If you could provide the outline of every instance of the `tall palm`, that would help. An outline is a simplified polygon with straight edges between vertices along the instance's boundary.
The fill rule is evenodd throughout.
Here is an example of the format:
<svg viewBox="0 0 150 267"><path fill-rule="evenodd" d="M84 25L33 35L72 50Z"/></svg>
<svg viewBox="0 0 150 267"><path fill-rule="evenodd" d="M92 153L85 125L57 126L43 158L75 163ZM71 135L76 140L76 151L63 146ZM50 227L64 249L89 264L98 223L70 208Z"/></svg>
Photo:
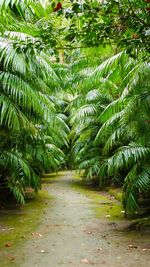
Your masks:
<svg viewBox="0 0 150 267"><path fill-rule="evenodd" d="M61 150L62 146L67 144L67 133L69 129L66 124L63 116L57 111L57 107L50 96L59 86L59 78L55 73L51 64L49 54L42 52L36 44L40 40L23 32L3 31L0 41L0 60L1 58L0 75L1 90L0 101L0 134L2 141L0 149L1 185L10 188L17 200L23 203L24 201L25 188L29 186L33 187L37 191L40 186L40 179L39 175L44 171L56 169L64 162L64 155Z"/></svg>
<svg viewBox="0 0 150 267"><path fill-rule="evenodd" d="M87 72L87 76L78 84L78 90L82 93L70 104L72 109L71 114L72 134L76 135L75 136L75 141L73 151L74 149L76 161L81 169L86 169L86 174L90 177L99 175L100 165L103 157L102 152L103 145L95 145L95 138L102 124L99 118L105 109L109 105L113 102L120 92L117 83L121 80L119 72L116 71L117 65L119 59L124 60L122 59L127 56L121 53L105 61L99 66Z"/></svg>
<svg viewBox="0 0 150 267"><path fill-rule="evenodd" d="M145 119L149 117L149 87L148 83L149 67L148 63L130 58L123 52L110 58L104 62L90 74L86 81L88 86L88 80L93 81L93 85L97 80L99 83L99 88L89 91L86 95L82 95L82 102L81 106L76 108L72 113L71 122L73 126L72 134L75 134L73 150L78 167L86 170L86 175L91 178L97 176L97 181L101 187L108 181L112 181L123 184L123 202L127 213L132 213L137 209L141 199L148 196L150 182L148 158L149 159L149 119Z"/></svg>
<svg viewBox="0 0 150 267"><path fill-rule="evenodd" d="M148 63L142 63L135 66L137 67L132 78L129 80L128 87L128 91L120 97L120 110L116 113L111 109L112 114L106 110L103 119L105 116L105 121L97 136L97 140L101 139L105 142L104 153L106 157L106 160L103 166L103 169L105 173L110 176L121 176L124 182L123 191L123 203L128 213L132 213L137 210L142 198L148 197L150 187L149 164L148 165L149 157L149 119L149 91L148 76L150 71ZM106 120L106 116L111 117ZM111 126L111 131L109 130ZM105 133L110 133L106 135Z"/></svg>

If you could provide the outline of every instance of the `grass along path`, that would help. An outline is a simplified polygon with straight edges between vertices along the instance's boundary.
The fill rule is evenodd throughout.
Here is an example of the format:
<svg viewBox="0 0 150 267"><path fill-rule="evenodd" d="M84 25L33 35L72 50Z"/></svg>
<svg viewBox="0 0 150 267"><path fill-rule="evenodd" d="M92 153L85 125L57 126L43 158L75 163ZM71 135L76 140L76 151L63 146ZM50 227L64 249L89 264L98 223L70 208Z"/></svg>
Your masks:
<svg viewBox="0 0 150 267"><path fill-rule="evenodd" d="M128 222L123 218L122 207L114 198L105 193L100 193L95 191L91 191L85 187L81 186L79 179L76 179L75 172L60 172L59 175L54 177L47 177L42 181L46 184L44 186L51 199L46 206L39 207L39 212L38 225L35 225L31 232L26 233L28 238L22 239L15 248L11 247L6 247L5 262L5 266L3 259L0 262L0 267L8 266L25 267L75 267L81 267L86 265L90 266L105 267L127 267L148 266L150 253L149 249L150 241L148 233L131 231L127 231ZM32 216L34 217L34 211Z"/></svg>

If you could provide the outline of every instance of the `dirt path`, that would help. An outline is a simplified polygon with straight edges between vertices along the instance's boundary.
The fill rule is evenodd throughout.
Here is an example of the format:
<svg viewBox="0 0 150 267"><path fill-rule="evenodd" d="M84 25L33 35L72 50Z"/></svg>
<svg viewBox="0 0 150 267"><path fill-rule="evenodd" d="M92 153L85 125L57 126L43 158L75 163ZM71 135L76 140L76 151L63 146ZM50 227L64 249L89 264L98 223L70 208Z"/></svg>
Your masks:
<svg viewBox="0 0 150 267"><path fill-rule="evenodd" d="M54 183L48 187L49 194L54 196L54 199L52 207L48 208L43 216L43 220L40 226L36 231L37 235L27 242L20 250L20 255L21 263L14 263L14 266L23 267L75 267L91 266L104 267L145 267L149 266L150 252L143 249L149 245L149 240L148 235L143 236L139 233L129 236L124 233L123 229L126 222L112 221L107 218L96 219L92 208L94 204L92 200L80 192L73 190L71 185L74 174L73 172L66 172L64 176L60 176L52 182Z"/></svg>

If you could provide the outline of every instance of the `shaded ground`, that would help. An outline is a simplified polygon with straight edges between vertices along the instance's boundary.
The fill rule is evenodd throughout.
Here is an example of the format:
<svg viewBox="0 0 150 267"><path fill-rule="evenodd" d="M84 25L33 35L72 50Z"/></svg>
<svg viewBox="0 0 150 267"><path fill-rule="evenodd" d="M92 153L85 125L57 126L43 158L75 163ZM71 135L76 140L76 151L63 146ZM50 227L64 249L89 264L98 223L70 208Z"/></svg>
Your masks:
<svg viewBox="0 0 150 267"><path fill-rule="evenodd" d="M31 267L75 267L89 266L106 267L143 267L149 266L150 252L149 246L150 244L149 232L138 232L126 231L128 222L123 219L122 208L114 209L117 205L113 198L102 195L96 192L90 192L85 189L80 190L74 180L75 174L72 172L66 172L51 181L46 187L49 194L54 197L51 206L42 210L43 216L37 229L33 230L28 241L24 241L20 242L20 249L17 248L11 252L11 247L6 248L9 256L9 262L6 266ZM4 266L2 259L0 265L2 267ZM115 212L120 213L118 218ZM13 256L9 255L13 252Z"/></svg>

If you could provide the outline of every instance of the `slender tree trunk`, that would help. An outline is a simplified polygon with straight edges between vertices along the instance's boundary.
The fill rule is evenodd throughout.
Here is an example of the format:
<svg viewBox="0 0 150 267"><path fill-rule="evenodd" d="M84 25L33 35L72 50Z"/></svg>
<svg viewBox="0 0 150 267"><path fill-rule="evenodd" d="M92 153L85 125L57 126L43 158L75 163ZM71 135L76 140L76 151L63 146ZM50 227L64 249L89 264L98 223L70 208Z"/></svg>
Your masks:
<svg viewBox="0 0 150 267"><path fill-rule="evenodd" d="M66 63L65 62L64 50L60 49L62 50L59 50L59 62L62 64Z"/></svg>

